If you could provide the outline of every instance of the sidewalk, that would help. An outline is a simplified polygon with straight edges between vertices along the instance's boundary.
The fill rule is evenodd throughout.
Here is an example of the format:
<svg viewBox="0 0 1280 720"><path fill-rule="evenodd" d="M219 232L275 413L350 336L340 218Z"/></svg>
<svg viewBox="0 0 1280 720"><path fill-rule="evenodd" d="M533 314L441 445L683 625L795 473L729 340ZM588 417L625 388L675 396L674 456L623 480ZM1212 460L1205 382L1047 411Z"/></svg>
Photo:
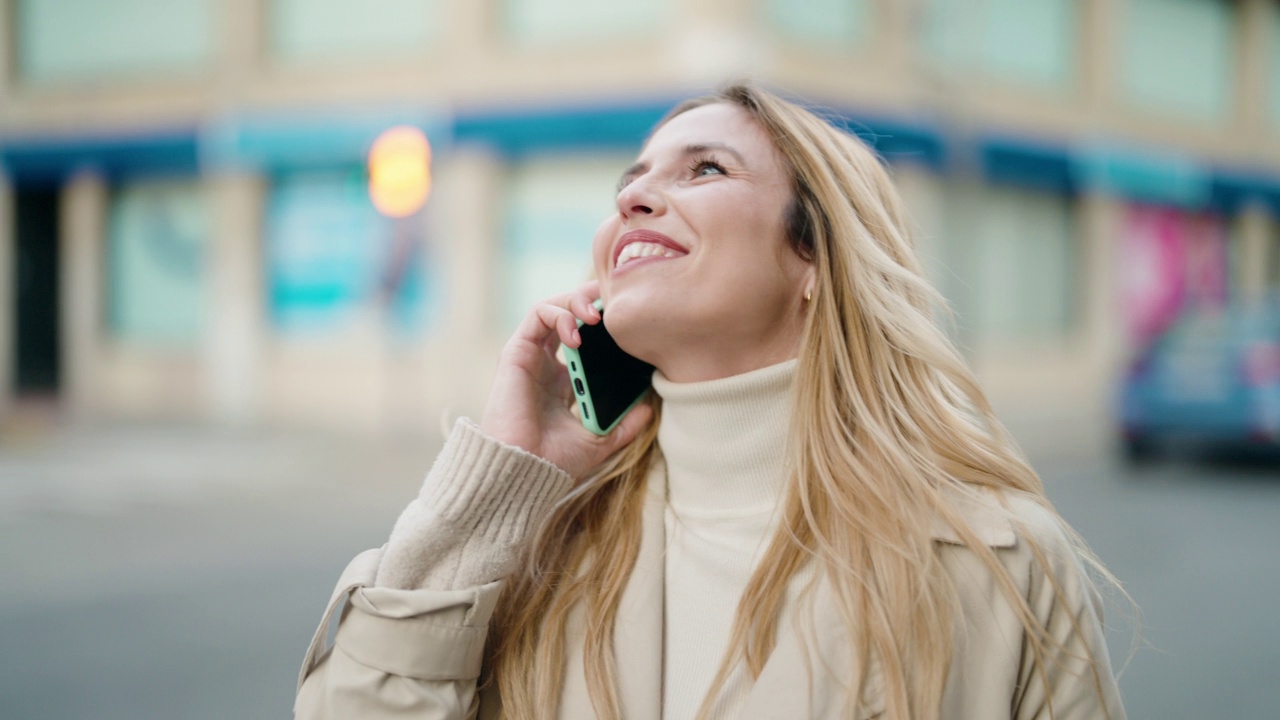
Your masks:
<svg viewBox="0 0 1280 720"><path fill-rule="evenodd" d="M0 513L56 511L90 514L112 513L139 504L182 505L212 498L253 497L360 484L373 490L413 486L424 476L443 439L425 432L422 439L354 437L304 431L272 429L239 429L189 423L150 423L40 423L0 427Z"/></svg>
<svg viewBox="0 0 1280 720"><path fill-rule="evenodd" d="M402 492L424 478L444 439L435 429L424 431L420 438L355 436L297 430L233 428L193 423L71 423L52 421L0 425L0 514L53 511L92 515L118 512L140 504L183 505L214 498L250 498L294 492L361 488L365 492ZM1101 438L1102 428L1078 418L1023 418L1008 425L1033 462L1057 464L1090 458L1107 451Z"/></svg>

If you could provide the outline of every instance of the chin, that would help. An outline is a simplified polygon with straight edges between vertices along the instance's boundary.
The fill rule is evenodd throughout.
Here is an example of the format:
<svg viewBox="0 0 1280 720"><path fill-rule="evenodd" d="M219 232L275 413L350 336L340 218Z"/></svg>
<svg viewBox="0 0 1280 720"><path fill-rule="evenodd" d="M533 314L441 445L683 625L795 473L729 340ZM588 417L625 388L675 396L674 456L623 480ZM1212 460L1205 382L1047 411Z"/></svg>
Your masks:
<svg viewBox="0 0 1280 720"><path fill-rule="evenodd" d="M640 359L653 364L653 348L660 345L672 318L666 307L659 303L645 301L628 292L609 300L605 314L606 322L609 332L622 350Z"/></svg>

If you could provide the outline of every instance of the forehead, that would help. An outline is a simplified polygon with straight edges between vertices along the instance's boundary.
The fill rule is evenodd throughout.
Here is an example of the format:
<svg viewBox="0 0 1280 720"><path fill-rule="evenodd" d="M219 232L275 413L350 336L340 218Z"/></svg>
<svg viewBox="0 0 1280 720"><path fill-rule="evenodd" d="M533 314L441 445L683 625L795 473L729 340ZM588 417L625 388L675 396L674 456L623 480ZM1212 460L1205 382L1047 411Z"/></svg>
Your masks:
<svg viewBox="0 0 1280 720"><path fill-rule="evenodd" d="M763 127L745 110L737 106L725 103L714 103L689 110L674 117L656 130L645 145L641 155L694 145L713 143L724 143L734 147L746 156L763 156L759 159L776 159L776 150Z"/></svg>

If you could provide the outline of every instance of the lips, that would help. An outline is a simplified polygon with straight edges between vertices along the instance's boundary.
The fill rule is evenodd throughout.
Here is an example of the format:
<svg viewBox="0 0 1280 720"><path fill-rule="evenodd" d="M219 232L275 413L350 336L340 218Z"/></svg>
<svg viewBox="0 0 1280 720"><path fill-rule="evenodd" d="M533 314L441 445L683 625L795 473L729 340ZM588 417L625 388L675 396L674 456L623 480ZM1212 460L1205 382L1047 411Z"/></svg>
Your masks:
<svg viewBox="0 0 1280 720"><path fill-rule="evenodd" d="M618 267L618 261L624 249L629 245L635 243L643 243L659 245L681 255L687 255L689 251L664 234L650 230L637 229L623 234L619 239L613 250L611 267L616 271Z"/></svg>

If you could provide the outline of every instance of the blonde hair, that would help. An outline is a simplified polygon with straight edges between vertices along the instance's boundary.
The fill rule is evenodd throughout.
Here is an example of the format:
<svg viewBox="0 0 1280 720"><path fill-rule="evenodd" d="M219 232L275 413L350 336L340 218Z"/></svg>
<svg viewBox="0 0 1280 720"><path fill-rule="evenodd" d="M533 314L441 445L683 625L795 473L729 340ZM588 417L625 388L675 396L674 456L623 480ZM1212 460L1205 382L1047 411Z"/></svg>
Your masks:
<svg viewBox="0 0 1280 720"><path fill-rule="evenodd" d="M834 596L856 652L858 676L849 678L851 711L862 695L874 657L883 676L886 719L936 719L949 668L958 595L941 563L930 531L934 518L942 518L989 569L1024 626L1041 682L1047 686L1045 657L1055 645L992 550L980 541L954 508L955 493L972 494L984 486L1031 498L1052 512L1039 479L994 414L975 379L931 314L946 303L922 277L900 200L883 165L866 145L802 108L746 84L678 105L662 122L703 104L726 103L744 109L768 132L792 174L793 198L785 220L792 248L816 268L816 282L801 341L789 435L784 517L738 604L728 651L698 716L707 717L734 667L740 662L757 678L771 654L790 579L811 562ZM554 717L560 701L567 624L571 611L583 612L586 683L598 718L621 719L614 664L613 629L621 595L639 551L645 481L657 450L656 422L584 483L548 518L504 592L495 620L492 665L506 718ZM1081 556L1112 580L1076 534L1066 531ZM1027 537L1040 565L1049 568L1041 549ZM1103 685L1097 663L1091 663L1098 693Z"/></svg>

